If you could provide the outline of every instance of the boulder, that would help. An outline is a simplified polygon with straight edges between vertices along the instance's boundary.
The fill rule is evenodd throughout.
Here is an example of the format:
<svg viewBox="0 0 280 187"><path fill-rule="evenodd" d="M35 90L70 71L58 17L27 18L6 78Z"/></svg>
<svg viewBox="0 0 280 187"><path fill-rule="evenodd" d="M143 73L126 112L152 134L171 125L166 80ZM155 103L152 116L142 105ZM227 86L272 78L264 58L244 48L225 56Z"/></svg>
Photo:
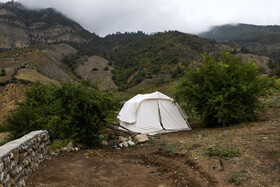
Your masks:
<svg viewBox="0 0 280 187"><path fill-rule="evenodd" d="M148 134L139 134L134 137L134 138L137 143L142 143L148 141L149 139L147 135Z"/></svg>

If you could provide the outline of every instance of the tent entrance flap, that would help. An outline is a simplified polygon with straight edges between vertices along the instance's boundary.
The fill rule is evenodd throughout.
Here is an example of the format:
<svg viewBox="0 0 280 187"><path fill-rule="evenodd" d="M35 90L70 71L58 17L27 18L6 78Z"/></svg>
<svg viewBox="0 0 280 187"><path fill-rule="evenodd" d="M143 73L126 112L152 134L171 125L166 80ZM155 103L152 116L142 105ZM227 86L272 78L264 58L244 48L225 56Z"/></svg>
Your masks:
<svg viewBox="0 0 280 187"><path fill-rule="evenodd" d="M161 126L164 131L165 129L162 123L162 119L160 111L159 102L158 98L157 101L157 105L158 109L159 121Z"/></svg>

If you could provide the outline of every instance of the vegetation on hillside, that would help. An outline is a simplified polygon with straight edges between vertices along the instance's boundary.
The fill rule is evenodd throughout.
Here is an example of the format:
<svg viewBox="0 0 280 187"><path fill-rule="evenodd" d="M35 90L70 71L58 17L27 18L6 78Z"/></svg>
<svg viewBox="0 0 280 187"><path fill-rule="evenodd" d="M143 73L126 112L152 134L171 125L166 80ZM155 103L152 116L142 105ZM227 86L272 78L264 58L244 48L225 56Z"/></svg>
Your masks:
<svg viewBox="0 0 280 187"><path fill-rule="evenodd" d="M135 33L129 33L109 35L98 42L94 42L87 44L70 44L79 50L78 54L69 56L64 59L65 63L71 66L77 62L77 58L86 55L88 56L93 55L97 55L101 56L109 61L109 66L114 66L113 74L112 78L118 87L123 90L136 85L147 78L152 78L153 75L162 74L172 74L173 78L175 78L181 75L181 70L182 66L186 66L194 61L199 61L201 57L201 53L206 52L214 54L219 53L219 45L214 41L200 38L196 36L182 33L175 31L171 31L164 33L158 33L150 35L147 35L140 31Z"/></svg>
<svg viewBox="0 0 280 187"><path fill-rule="evenodd" d="M113 94L108 92L102 92L90 86L90 82L86 81L81 84L73 82L62 83L61 85L52 84L44 85L38 82L33 84L26 92L26 100L23 102L18 104L18 107L14 113L8 117L6 127L12 137L13 138L17 138L31 131L41 129L45 129L49 131L51 138L68 139L91 146L100 146L101 136L104 132L105 126L114 120L114 112L118 104Z"/></svg>
<svg viewBox="0 0 280 187"><path fill-rule="evenodd" d="M214 27L209 31L201 34L200 36L210 39L214 39L220 42L224 42L225 44L230 45L236 48L240 48L241 52L247 53L251 52L252 53L263 55L270 57L271 59L268 65L273 70L273 74L279 77L280 75L280 52L279 48L280 36L280 26L275 25L273 26L260 26L244 24L240 24L236 25L225 25Z"/></svg>
<svg viewBox="0 0 280 187"><path fill-rule="evenodd" d="M275 84L275 79L260 76L260 75L256 61L244 61L240 58L235 57L229 54L229 52L224 52L217 62L212 56L205 54L203 56L203 63L197 67L185 72L185 74L176 88L176 99L186 111L194 110L202 119L206 126L223 126L254 120L257 118L257 110L261 109L261 102L260 97L266 95L270 89L272 89Z"/></svg>

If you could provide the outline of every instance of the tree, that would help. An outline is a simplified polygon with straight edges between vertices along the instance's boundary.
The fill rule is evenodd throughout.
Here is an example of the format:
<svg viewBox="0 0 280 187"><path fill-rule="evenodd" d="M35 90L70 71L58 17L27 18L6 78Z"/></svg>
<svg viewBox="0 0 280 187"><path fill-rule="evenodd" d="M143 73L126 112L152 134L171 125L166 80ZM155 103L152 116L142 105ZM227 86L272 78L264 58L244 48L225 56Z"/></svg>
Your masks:
<svg viewBox="0 0 280 187"><path fill-rule="evenodd" d="M65 139L72 139L73 141L82 143L91 146L96 146L100 145L101 138L100 137L104 132L106 124L111 122L114 118L114 113L118 104L113 94L109 92L102 92L95 88L90 87L90 82L83 82L83 84L69 82L58 85L55 84L43 85L38 82L32 85L26 92L26 98L25 102L19 104L19 106L16 110L7 120L7 127L14 139L17 138L33 130L44 129L48 130L52 138Z"/></svg>
<svg viewBox="0 0 280 187"><path fill-rule="evenodd" d="M205 54L203 56L203 63L196 68L186 71L185 74L176 88L175 94L176 99L187 112L190 109L194 110L201 118L206 126L223 126L253 120L257 117L256 111L261 107L260 97L266 94L268 89L275 83L274 79L263 77L260 76L257 63L254 61L244 61L240 58L230 55L228 51L221 55L219 62L210 56Z"/></svg>

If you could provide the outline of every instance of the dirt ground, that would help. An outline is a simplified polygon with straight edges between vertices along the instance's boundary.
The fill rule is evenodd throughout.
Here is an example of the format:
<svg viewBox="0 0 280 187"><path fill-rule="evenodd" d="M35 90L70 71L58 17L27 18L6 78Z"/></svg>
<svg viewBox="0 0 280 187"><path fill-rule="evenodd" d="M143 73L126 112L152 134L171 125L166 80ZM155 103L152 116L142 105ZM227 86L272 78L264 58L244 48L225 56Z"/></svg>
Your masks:
<svg viewBox="0 0 280 187"><path fill-rule="evenodd" d="M27 186L94 186L125 187L129 187L133 186L138 187L147 187L145 186L158 187L185 186L215 186L215 180L206 173L202 172L199 167L197 167L195 163L184 156L173 153L167 153L160 149L155 149L149 146L145 146L132 150L92 151L92 156L88 156L87 151L84 150L77 153L63 153L58 156L46 161L41 165L40 169L29 177Z"/></svg>
<svg viewBox="0 0 280 187"><path fill-rule="evenodd" d="M100 150L81 150L76 153L62 153L57 156L52 156L50 160L45 160L38 171L33 173L27 180L27 186L102 186L127 187L134 186L138 187L147 186L163 187L180 186L216 186L220 187L227 186L259 186L276 187L280 185L280 106L272 104L268 113L264 114L263 120L258 122L242 124L229 127L219 128L201 128L198 124L192 123L193 130L184 132L174 133L156 136L146 143L125 149L114 149L110 147ZM223 158L219 156L210 156L205 154L209 147L220 147L226 150L236 151L240 154L229 158Z"/></svg>

